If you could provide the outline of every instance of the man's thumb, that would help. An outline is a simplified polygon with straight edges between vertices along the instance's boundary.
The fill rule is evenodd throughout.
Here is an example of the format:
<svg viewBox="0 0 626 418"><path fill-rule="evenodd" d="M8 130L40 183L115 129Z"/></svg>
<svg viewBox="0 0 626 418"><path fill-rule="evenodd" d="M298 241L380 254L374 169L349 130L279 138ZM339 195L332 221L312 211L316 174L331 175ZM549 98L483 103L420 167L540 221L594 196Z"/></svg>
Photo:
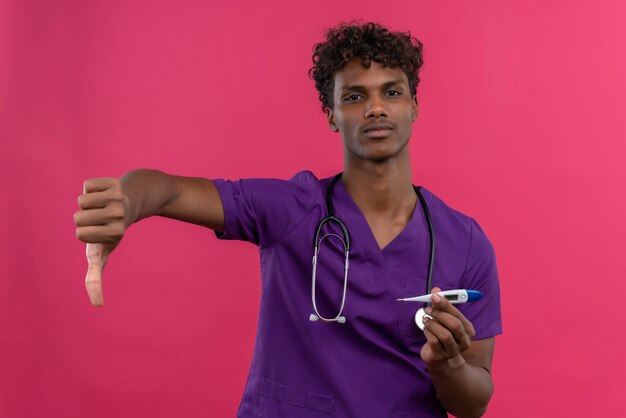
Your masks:
<svg viewBox="0 0 626 418"><path fill-rule="evenodd" d="M110 252L104 244L87 244L86 253L88 264L88 268L85 280L86 289L92 305L96 307L101 307L103 304L102 279L102 273Z"/></svg>

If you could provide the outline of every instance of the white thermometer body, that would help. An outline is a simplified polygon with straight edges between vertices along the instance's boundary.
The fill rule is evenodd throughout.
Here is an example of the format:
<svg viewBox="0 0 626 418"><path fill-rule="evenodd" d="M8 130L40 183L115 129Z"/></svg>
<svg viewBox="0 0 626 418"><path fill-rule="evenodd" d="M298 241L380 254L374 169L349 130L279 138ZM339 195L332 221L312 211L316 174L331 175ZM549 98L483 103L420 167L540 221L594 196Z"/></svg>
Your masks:
<svg viewBox="0 0 626 418"><path fill-rule="evenodd" d="M456 289L439 292L437 294L447 299L452 304L457 304L475 301L481 299L483 296L482 292L465 289ZM426 316L432 319L430 315L426 314L424 308L420 308L416 313L414 319L417 326L422 330L424 330L423 318ZM398 299L398 301L410 301L426 303L432 303L432 294L420 295L422 296Z"/></svg>
<svg viewBox="0 0 626 418"><path fill-rule="evenodd" d="M437 294L445 298L452 304L457 304L471 302L481 299L484 296L481 292L473 290L463 289L456 289L452 290L448 290L440 292L437 292ZM432 303L432 294L423 295L414 297L397 299L399 301L431 303Z"/></svg>

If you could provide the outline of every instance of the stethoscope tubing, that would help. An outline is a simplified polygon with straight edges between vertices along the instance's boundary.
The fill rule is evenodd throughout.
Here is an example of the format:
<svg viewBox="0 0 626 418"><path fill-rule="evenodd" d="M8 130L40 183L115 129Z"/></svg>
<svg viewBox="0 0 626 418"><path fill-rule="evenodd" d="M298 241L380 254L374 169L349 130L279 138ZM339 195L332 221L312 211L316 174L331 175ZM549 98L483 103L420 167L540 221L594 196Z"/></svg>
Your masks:
<svg viewBox="0 0 626 418"><path fill-rule="evenodd" d="M427 294L431 293L433 288L432 274L434 265L435 251L436 246L435 241L435 237L431 215L427 204L421 192L421 187L413 186L419 199L426 216L429 230L430 242L430 248L429 263L427 285Z"/></svg>

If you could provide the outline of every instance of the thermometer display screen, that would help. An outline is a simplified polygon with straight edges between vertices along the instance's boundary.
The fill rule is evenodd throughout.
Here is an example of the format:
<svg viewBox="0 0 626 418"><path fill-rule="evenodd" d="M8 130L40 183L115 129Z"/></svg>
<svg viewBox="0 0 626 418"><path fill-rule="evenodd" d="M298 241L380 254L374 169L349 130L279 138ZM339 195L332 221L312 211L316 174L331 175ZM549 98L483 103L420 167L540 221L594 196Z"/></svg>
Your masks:
<svg viewBox="0 0 626 418"><path fill-rule="evenodd" d="M458 295L446 295L445 298L449 301L457 301L458 299Z"/></svg>

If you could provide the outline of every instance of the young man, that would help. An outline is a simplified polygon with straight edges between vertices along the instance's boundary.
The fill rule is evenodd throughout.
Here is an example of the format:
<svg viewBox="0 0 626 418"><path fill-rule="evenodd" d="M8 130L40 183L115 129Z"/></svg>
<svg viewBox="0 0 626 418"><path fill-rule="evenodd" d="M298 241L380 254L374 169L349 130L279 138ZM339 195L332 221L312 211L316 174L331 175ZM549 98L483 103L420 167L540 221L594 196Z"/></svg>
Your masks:
<svg viewBox="0 0 626 418"><path fill-rule="evenodd" d="M307 170L286 181L266 178L231 181L179 177L152 170L135 170L118 179L88 179L75 218L78 239L88 243L88 271L85 283L93 305L102 306L101 275L104 264L130 224L155 214L212 228L220 238L245 240L260 246L263 286L258 333L250 372L238 417L405 417L446 416L446 411L463 418L483 415L493 391L491 368L495 336L501 332L498 279L493 248L476 221L450 208L427 189L420 188L426 206L422 205L412 184L408 143L418 111L416 89L422 58L422 43L406 34L392 33L377 24L343 25L329 31L326 41L315 46L312 73L331 129L341 134L344 151L344 172L338 176L319 180ZM466 288L484 292L483 300L463 305L453 305L435 294L422 332L415 323L415 313L421 305L396 299L427 293L430 252L429 212L437 245L432 274L435 285L447 289ZM335 218L318 227L331 210Z"/></svg>

